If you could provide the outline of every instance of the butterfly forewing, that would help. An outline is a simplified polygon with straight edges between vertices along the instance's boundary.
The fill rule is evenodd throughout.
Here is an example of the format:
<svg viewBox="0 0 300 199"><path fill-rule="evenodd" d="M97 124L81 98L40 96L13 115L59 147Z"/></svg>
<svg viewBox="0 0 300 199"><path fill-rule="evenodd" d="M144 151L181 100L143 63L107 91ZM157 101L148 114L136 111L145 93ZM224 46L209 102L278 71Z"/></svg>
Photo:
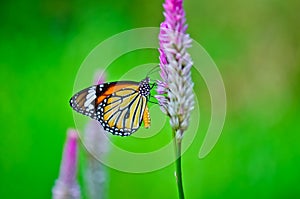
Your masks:
<svg viewBox="0 0 300 199"><path fill-rule="evenodd" d="M80 113L88 116L94 119L98 119L96 118L95 105L95 101L97 97L96 92L97 94L96 90L97 86L92 86L88 88L83 90L76 94L71 98L70 103L71 107L76 111Z"/></svg>

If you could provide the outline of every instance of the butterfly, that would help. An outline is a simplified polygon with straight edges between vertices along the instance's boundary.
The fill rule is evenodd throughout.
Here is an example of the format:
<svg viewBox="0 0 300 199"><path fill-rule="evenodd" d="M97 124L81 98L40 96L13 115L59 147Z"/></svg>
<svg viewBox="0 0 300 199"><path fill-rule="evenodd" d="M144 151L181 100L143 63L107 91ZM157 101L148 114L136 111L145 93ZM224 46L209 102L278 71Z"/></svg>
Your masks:
<svg viewBox="0 0 300 199"><path fill-rule="evenodd" d="M150 88L150 79L147 77L139 82L129 81L122 81L110 82L89 87L75 94L70 100L70 106L76 111L93 119L98 120L103 127L105 131L109 132L115 135L124 136L128 136L137 131L143 122L145 128L150 128L150 116L147 104L150 97L150 91L154 85Z"/></svg>

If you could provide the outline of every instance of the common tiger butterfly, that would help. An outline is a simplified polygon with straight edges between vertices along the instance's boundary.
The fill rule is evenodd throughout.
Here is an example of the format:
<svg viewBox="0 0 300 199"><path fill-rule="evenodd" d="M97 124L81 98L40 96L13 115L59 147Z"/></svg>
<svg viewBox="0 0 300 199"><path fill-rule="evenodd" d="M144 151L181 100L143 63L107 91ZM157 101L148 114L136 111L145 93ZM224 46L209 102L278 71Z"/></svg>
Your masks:
<svg viewBox="0 0 300 199"><path fill-rule="evenodd" d="M143 121L145 129L146 128L150 127L150 119L149 110L147 105L150 95L150 79L147 77L140 82L128 81L120 81L112 82L91 86L75 94L70 100L71 107L76 111L93 119L98 120L105 130L115 135L124 136L128 136L137 131Z"/></svg>

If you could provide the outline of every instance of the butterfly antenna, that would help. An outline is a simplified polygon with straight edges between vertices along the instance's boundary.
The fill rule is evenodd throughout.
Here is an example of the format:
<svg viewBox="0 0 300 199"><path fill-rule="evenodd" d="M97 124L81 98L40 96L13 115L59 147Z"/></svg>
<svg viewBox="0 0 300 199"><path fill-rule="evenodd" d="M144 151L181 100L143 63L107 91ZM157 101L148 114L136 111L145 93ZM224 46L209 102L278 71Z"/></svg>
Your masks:
<svg viewBox="0 0 300 199"><path fill-rule="evenodd" d="M159 65L154 66L147 74L147 77L152 74L158 71L159 71L160 67L159 69Z"/></svg>

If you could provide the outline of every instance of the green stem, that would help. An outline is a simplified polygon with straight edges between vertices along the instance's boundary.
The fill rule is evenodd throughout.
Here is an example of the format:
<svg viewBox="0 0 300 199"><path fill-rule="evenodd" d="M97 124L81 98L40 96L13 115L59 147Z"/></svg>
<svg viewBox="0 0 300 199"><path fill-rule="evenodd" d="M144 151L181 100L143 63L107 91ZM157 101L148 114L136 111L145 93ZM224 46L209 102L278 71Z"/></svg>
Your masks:
<svg viewBox="0 0 300 199"><path fill-rule="evenodd" d="M176 141L175 145L176 155L177 160L176 161L176 170L177 184L179 195L179 199L184 199L184 193L182 181L182 176L181 159L181 139L175 139Z"/></svg>

